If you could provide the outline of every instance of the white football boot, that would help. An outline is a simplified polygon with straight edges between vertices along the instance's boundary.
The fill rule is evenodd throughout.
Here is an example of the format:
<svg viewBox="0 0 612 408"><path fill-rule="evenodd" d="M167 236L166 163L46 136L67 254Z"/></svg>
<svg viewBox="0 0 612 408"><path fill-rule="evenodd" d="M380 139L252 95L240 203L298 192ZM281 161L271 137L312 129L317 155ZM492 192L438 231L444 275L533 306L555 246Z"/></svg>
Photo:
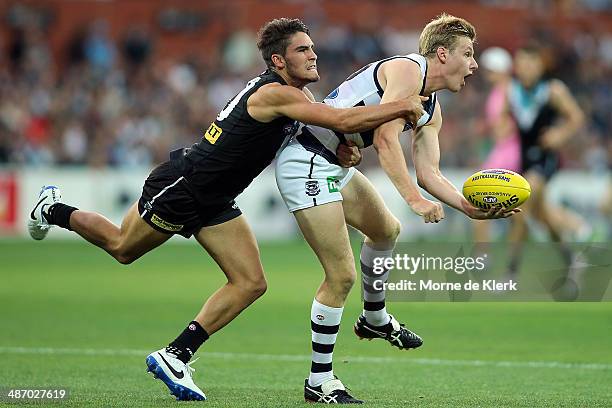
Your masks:
<svg viewBox="0 0 612 408"><path fill-rule="evenodd" d="M197 359L186 364L166 351L163 348L150 354L146 357L147 372L151 372L155 378L163 381L169 389L171 394L175 396L177 400L189 401L194 400L202 401L206 400L206 396L202 390L193 382L192 373L196 370L191 366Z"/></svg>
<svg viewBox="0 0 612 408"><path fill-rule="evenodd" d="M43 186L38 196L36 204L29 215L28 224L28 229L32 238L36 240L41 240L45 238L49 230L52 226L47 221L44 216L45 213L52 204L58 203L61 199L61 193L58 187L52 186Z"/></svg>

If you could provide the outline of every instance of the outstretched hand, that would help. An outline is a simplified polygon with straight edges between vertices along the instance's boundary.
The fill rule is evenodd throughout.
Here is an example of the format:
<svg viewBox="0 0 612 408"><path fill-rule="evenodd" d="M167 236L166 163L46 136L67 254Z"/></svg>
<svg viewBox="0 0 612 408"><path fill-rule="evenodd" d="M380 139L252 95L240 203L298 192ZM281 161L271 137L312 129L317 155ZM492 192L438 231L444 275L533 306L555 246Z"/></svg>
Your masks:
<svg viewBox="0 0 612 408"><path fill-rule="evenodd" d="M479 220L507 218L519 213L523 211L518 208L507 210L502 207L493 207L487 211L481 209L476 207L471 206L466 213L470 218Z"/></svg>

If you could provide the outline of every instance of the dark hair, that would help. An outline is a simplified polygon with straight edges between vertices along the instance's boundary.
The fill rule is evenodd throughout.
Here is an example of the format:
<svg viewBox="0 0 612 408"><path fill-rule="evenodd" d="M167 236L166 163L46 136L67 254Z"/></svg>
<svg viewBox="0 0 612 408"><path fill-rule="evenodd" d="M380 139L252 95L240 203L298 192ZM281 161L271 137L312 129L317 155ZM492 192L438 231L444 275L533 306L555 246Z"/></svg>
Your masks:
<svg viewBox="0 0 612 408"><path fill-rule="evenodd" d="M538 41L534 40L531 40L517 48L516 53L521 52L527 54L531 57L537 58L541 61L542 65L542 77L550 77L552 73L556 67L556 62L553 50L549 47Z"/></svg>
<svg viewBox="0 0 612 408"><path fill-rule="evenodd" d="M539 43L535 41L528 41L528 42L522 45L518 48L517 48L516 52L520 51L531 55L542 57L545 51L544 47Z"/></svg>
<svg viewBox="0 0 612 408"><path fill-rule="evenodd" d="M258 34L257 46L260 51L267 66L271 68L274 66L270 57L274 54L279 54L284 56L289 43L289 38L294 34L298 32L303 32L309 35L309 29L300 19L279 18L267 22L260 30Z"/></svg>

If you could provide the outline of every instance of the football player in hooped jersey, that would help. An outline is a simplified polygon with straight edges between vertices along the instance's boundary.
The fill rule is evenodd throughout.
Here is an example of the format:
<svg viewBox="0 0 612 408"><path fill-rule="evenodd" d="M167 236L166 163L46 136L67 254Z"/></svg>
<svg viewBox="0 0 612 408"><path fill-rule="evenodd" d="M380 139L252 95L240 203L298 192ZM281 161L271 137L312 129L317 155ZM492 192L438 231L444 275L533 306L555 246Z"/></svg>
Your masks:
<svg viewBox="0 0 612 408"><path fill-rule="evenodd" d="M444 14L427 24L420 37L420 53L393 57L371 63L352 75L325 99L323 103L336 107L367 106L390 102L414 95L429 97L423 104L425 114L413 125L400 118L381 125L373 131L345 133L314 126L303 126L279 155L276 166L277 185L290 211L294 214L304 236L317 255L324 269L325 277L317 292L311 308L312 362L309 376L305 383L305 400L324 403L362 403L352 396L337 397L336 390L346 389L341 381L335 377L332 368L332 355L346 298L354 282L356 274L346 223L365 234L360 257L364 294L364 308L353 328L359 338L381 338L401 349L417 348L422 344L421 338L406 328L385 310L385 293L378 284L387 280L388 272L373 273L374 258L390 257L400 230L400 223L389 211L371 183L358 170L341 167L335 152L339 143L349 141L361 147L375 145L381 166L412 210L429 222L438 222L444 218L442 204L425 199L410 177L399 141L400 133L409 128L415 129L413 140L413 158L419 185L441 201L475 219L507 218L520 210L505 212L498 208L487 212L472 206L440 172L438 165L440 156L438 136L442 123L441 110L435 92L444 89L456 92L465 87L465 79L474 73L478 66L474 58L473 42L475 37L474 27L463 19Z"/></svg>
<svg viewBox="0 0 612 408"><path fill-rule="evenodd" d="M53 224L75 232L93 244L103 249L122 264L129 264L166 241L174 234L195 238L215 260L227 277L227 283L216 291L178 337L166 347L150 354L146 359L148 370L167 385L173 395L182 400L205 400L204 392L192 381L190 359L208 337L226 325L266 290L266 283L254 236L234 200L274 158L285 137L297 129L296 121L329 127L347 133L366 130L400 117L415 123L422 113L421 98L416 96L375 107L362 107L343 109L312 102L312 96L304 86L319 79L316 64L316 56L307 28L301 21L283 18L269 22L260 31L258 44L268 68L264 73L248 82L247 86L226 105L205 133L201 141L190 148L172 152L169 160L152 171L145 183L141 199L130 208L119 228L100 214L84 211L62 203L59 189L54 186L43 187L30 216L29 230L33 239L43 239Z"/></svg>

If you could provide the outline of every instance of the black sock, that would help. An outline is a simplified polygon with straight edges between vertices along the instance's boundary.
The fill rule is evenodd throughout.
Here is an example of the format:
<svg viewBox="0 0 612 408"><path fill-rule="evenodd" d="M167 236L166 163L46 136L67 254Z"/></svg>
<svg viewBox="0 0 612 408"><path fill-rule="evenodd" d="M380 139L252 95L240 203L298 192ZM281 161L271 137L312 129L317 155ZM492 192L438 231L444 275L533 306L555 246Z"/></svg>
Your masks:
<svg viewBox="0 0 612 408"><path fill-rule="evenodd" d="M56 203L52 204L44 214L44 217L50 225L51 224L56 225L66 229L72 231L69 222L71 214L78 209L62 203Z"/></svg>
<svg viewBox="0 0 612 408"><path fill-rule="evenodd" d="M166 351L176 355L178 359L182 361L186 364L191 358L202 344L209 338L208 334L197 321L192 321L175 340L166 347Z"/></svg>

